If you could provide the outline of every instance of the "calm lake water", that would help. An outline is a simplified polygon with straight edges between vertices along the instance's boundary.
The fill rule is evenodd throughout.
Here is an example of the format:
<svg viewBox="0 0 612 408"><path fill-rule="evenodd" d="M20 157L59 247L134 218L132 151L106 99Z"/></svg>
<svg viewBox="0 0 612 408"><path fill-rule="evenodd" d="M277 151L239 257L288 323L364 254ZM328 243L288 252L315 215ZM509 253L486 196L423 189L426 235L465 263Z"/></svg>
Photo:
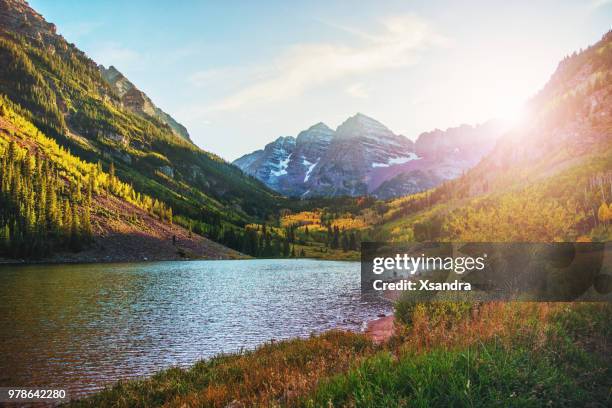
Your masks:
<svg viewBox="0 0 612 408"><path fill-rule="evenodd" d="M266 341L308 335L334 328L361 330L365 321L375 318L380 313L390 313L391 306L383 300L362 298L360 291L359 263L306 260L244 260L240 261L207 261L128 264L5 266L0 267L0 386L52 386L66 388L70 397L85 395L120 379L148 375L173 365L188 366L197 361L220 353L252 348Z"/></svg>

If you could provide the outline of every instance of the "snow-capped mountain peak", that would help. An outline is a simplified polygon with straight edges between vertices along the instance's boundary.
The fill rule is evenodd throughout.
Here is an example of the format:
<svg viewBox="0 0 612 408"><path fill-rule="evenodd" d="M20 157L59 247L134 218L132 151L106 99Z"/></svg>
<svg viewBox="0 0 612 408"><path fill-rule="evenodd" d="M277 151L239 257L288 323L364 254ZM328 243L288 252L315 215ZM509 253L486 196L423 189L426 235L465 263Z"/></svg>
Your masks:
<svg viewBox="0 0 612 408"><path fill-rule="evenodd" d="M446 179L455 177L471 166L491 147L496 135L494 126L471 127L467 126L422 134L415 144L410 139L394 133L380 122L361 113L357 113L346 120L334 131L322 122L318 123L299 133L297 137L286 136L278 138L264 148L237 159L234 163L245 172L257 178L272 188L288 196L300 197L378 194L377 190L384 182L384 197L410 192L420 187L428 188ZM405 177L396 177L405 173Z"/></svg>

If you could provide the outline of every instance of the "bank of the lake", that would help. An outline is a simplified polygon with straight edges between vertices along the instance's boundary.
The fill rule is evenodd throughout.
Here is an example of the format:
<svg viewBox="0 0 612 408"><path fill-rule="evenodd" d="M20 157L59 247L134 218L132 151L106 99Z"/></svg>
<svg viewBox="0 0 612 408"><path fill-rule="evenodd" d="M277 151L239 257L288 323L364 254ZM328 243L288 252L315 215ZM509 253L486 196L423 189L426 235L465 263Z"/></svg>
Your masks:
<svg viewBox="0 0 612 408"><path fill-rule="evenodd" d="M609 391L612 384L611 353L612 307L608 304L488 303L464 309L442 304L416 306L399 324L399 330L388 342L376 344L362 334L333 331L310 337L265 344L255 350L203 360L186 369L176 368L162 371L149 378L122 382L88 398L71 402L74 407L253 407L399 407L422 406L434 407L463 406L577 406L608 407L612 401Z"/></svg>
<svg viewBox="0 0 612 408"><path fill-rule="evenodd" d="M114 263L131 263L177 261L224 260L266 259L289 260L306 259L328 261L351 261L355 262L360 260L360 251L333 249L327 248L323 245L305 244L295 244L296 256L272 258L259 257L254 258L214 242L198 236L192 236L186 245L183 240L173 244L171 240L144 240L149 244L143 245L143 239L136 237L124 237L117 242L118 237L112 238L109 245L105 245L105 241L99 240L78 252L66 251L56 253L49 256L21 258L8 258L0 257L0 265L81 264Z"/></svg>

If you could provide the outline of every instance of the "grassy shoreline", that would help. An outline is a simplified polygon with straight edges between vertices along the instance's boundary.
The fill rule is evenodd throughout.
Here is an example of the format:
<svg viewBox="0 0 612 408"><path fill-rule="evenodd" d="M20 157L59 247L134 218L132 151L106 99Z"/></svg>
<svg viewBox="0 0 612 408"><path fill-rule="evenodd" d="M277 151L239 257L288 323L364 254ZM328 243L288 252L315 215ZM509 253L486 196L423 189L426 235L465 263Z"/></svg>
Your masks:
<svg viewBox="0 0 612 408"><path fill-rule="evenodd" d="M69 403L74 407L194 406L213 407L289 406L304 407L349 406L385 407L432 406L608 406L612 401L612 306L608 304L489 303L462 308L450 308L444 304L419 305L397 317L396 334L386 343L376 345L363 334L333 331L305 339L295 339L264 344L255 350L201 361L187 369L171 368L146 379L121 382L87 398Z"/></svg>

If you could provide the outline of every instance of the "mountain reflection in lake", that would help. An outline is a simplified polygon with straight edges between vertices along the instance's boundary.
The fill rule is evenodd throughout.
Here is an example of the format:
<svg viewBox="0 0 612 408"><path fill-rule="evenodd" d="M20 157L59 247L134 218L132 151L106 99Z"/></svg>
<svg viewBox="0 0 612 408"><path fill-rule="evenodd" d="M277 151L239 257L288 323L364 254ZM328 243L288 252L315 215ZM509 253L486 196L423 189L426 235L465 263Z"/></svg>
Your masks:
<svg viewBox="0 0 612 408"><path fill-rule="evenodd" d="M390 305L381 299L366 299L361 296L359 263L306 260L245 260L241 261L206 261L121 264L0 266L0 386L42 386L67 388L71 397L92 392L119 379L147 375L173 365L187 366L202 358L252 347L270 340L304 336L334 328L359 330L364 322L380 313L390 313Z"/></svg>

